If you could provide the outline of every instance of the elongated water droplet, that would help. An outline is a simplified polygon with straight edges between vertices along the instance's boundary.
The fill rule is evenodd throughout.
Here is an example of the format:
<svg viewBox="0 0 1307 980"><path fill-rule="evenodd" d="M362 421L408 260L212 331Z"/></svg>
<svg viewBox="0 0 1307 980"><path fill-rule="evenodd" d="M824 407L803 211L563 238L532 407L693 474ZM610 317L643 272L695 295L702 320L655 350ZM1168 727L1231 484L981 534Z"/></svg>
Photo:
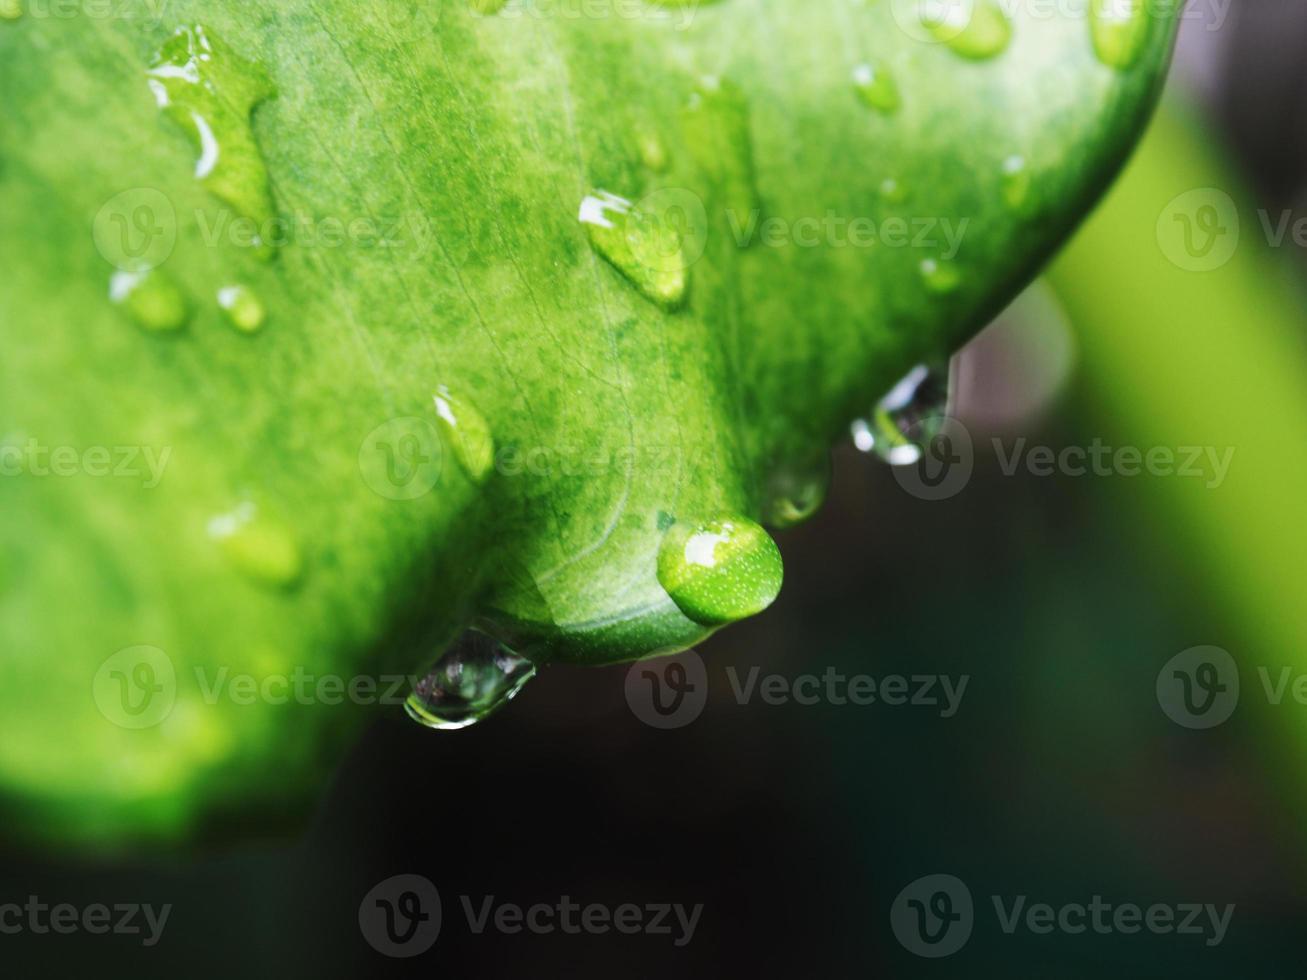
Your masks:
<svg viewBox="0 0 1307 980"><path fill-rule="evenodd" d="M234 327L245 333L255 333L261 329L266 319L266 310L256 294L248 287L241 285L225 286L218 291L217 298L219 304Z"/></svg>
<svg viewBox="0 0 1307 980"><path fill-rule="evenodd" d="M583 199L578 218L586 228L592 247L638 288L642 294L665 309L674 310L683 302L687 289L689 271L683 251L681 231L664 215L647 214L626 199L604 191Z"/></svg>
<svg viewBox="0 0 1307 980"><path fill-rule="evenodd" d="M929 291L936 294L945 295L954 292L961 283L961 276L958 270L950 261L928 258L921 262L919 268L923 281Z"/></svg>
<svg viewBox="0 0 1307 980"><path fill-rule="evenodd" d="M489 424L470 402L452 395L446 386L440 386L434 395L434 402L438 424L445 442L452 450L455 458L468 477L475 483L481 483L491 471L494 459L494 440Z"/></svg>
<svg viewBox="0 0 1307 980"><path fill-rule="evenodd" d="M151 332L167 332L179 330L186 324L189 315L188 304L179 287L165 272L157 269L135 272L123 271L115 272L110 281L109 296L112 302L124 308L140 327Z"/></svg>
<svg viewBox="0 0 1307 980"><path fill-rule="evenodd" d="M938 40L963 57L975 60L983 60L995 57L1004 51L1011 40L1012 26L1008 16L995 0L923 0L919 8L921 24Z"/></svg>
<svg viewBox="0 0 1307 980"><path fill-rule="evenodd" d="M905 182L893 177L882 180L878 190L881 198L888 203L901 203L906 200L909 194L909 190Z"/></svg>
<svg viewBox="0 0 1307 980"><path fill-rule="evenodd" d="M831 479L831 465L829 453L823 453L818 457L803 464L792 464L779 467L768 475L764 513L766 523L777 528L787 528L806 521L820 508L828 492Z"/></svg>
<svg viewBox="0 0 1307 980"><path fill-rule="evenodd" d="M252 130L251 115L256 105L276 95L272 82L260 66L240 56L212 36L203 26L181 27L157 54L147 73L147 81L160 109L183 128L199 152L194 175L217 197L257 224L260 232L268 228L274 215L266 167ZM256 246L266 250L261 237L256 235Z"/></svg>
<svg viewBox="0 0 1307 980"><path fill-rule="evenodd" d="M887 115L895 113L901 106L901 97L897 84L887 70L866 63L856 66L852 74L855 90L860 100L867 106Z"/></svg>
<svg viewBox="0 0 1307 980"><path fill-rule="evenodd" d="M707 177L721 206L743 220L760 208L750 128L748 104L744 94L734 84L713 76L701 78L682 114L682 123L687 146L696 163Z"/></svg>
<svg viewBox="0 0 1307 980"><path fill-rule="evenodd" d="M22 0L0 0L0 20L12 21L21 18L23 14L23 5Z"/></svg>
<svg viewBox="0 0 1307 980"><path fill-rule="evenodd" d="M949 409L949 371L947 365L937 366L917 365L877 405L870 418L854 421L852 428L854 444L861 451L874 454L891 465L914 465L921 457L925 447L941 432Z"/></svg>
<svg viewBox="0 0 1307 980"><path fill-rule="evenodd" d="M1007 157L1002 166L1002 191L1005 202L1009 208L1016 210L1022 208L1027 201L1031 185L1031 177L1024 157L1017 155Z"/></svg>
<svg viewBox="0 0 1307 980"><path fill-rule="evenodd" d="M298 584L303 574L303 560L300 548L294 536L286 525L264 512L251 501L244 501L230 512L213 517L208 524L208 533L219 545L226 559L244 576L257 584L269 587L288 589Z"/></svg>
<svg viewBox="0 0 1307 980"><path fill-rule="evenodd" d="M650 128L641 129L637 137L637 145L641 160L645 167L655 173L665 173L670 164L670 158L665 144L657 132Z"/></svg>
<svg viewBox="0 0 1307 980"><path fill-rule="evenodd" d="M711 520L695 523L675 522L665 533L657 559L657 575L660 583L683 613L695 622L711 626L722 625L752 616L767 608L779 593L783 576L781 557L777 546L764 529L749 519L734 515L724 515Z"/></svg>
<svg viewBox="0 0 1307 980"><path fill-rule="evenodd" d="M417 683L406 701L406 710L410 717L425 727L443 730L462 729L483 720L517 695L537 671L533 664L480 630L469 629L444 652L424 678Z"/></svg>
<svg viewBox="0 0 1307 980"><path fill-rule="evenodd" d="M1116 69L1128 69L1138 61L1145 47L1150 23L1145 0L1091 0L1090 15L1091 38L1096 55L1103 64Z"/></svg>

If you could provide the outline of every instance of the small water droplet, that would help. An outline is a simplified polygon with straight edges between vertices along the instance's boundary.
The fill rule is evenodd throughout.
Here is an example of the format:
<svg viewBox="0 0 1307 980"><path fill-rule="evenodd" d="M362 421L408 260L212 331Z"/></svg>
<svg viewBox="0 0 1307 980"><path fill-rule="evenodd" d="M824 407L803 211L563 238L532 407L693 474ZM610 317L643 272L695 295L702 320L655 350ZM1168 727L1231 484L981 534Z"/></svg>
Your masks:
<svg viewBox="0 0 1307 980"><path fill-rule="evenodd" d="M667 310L675 310L683 301L687 292L688 268L683 252L681 232L665 215L646 214L628 200L604 191L583 199L578 217L587 230L592 246L648 298Z"/></svg>
<svg viewBox="0 0 1307 980"><path fill-rule="evenodd" d="M425 727L442 730L462 729L483 720L516 696L537 671L533 664L487 634L470 628L444 652L422 680L418 681L404 705L409 716Z"/></svg>
<svg viewBox="0 0 1307 980"><path fill-rule="evenodd" d="M147 72L147 81L160 109L183 128L199 152L194 175L213 193L263 230L270 226L274 215L266 167L252 129L251 114L257 105L277 94L271 81L260 66L238 55L199 25L179 29L162 47ZM256 246L266 253L266 246L256 234Z"/></svg>
<svg viewBox="0 0 1307 980"><path fill-rule="evenodd" d="M974 60L983 60L995 57L1006 49L1012 37L1012 25L1007 15L995 0L923 0L919 7L920 22L937 39L959 55Z"/></svg>
<svg viewBox="0 0 1307 980"><path fill-rule="evenodd" d="M885 202L894 204L901 203L907 199L909 192L907 185L902 181L891 177L882 181L878 188L880 196Z"/></svg>
<svg viewBox="0 0 1307 980"><path fill-rule="evenodd" d="M303 573L303 560L300 548L294 536L286 525L264 512L251 501L245 501L229 512L216 516L209 521L208 533L219 545L225 557L240 573L255 583L270 587L288 589L299 583Z"/></svg>
<svg viewBox="0 0 1307 980"><path fill-rule="evenodd" d="M877 404L869 419L860 419L854 422L851 429L855 447L863 452L872 453L892 465L915 465L921 457L924 449L942 430L949 408L949 370L947 365L937 366L917 365Z"/></svg>
<svg viewBox="0 0 1307 980"><path fill-rule="evenodd" d="M1005 159L1002 168L1002 192L1006 205L1014 210L1022 208L1027 200L1031 185L1031 177L1024 156L1012 155Z"/></svg>
<svg viewBox="0 0 1307 980"><path fill-rule="evenodd" d="M22 17L24 10L22 0L0 0L0 20L11 21L17 20Z"/></svg>
<svg viewBox="0 0 1307 980"><path fill-rule="evenodd" d="M450 446L459 465L474 483L481 483L491 471L494 459L494 440L489 424L469 401L452 395L446 386L440 386L433 397L439 427L444 441Z"/></svg>
<svg viewBox="0 0 1307 980"><path fill-rule="evenodd" d="M935 294L944 295L951 293L957 289L961 281L961 275L955 266L949 261L927 258L920 263L919 270L923 280L928 290Z"/></svg>
<svg viewBox="0 0 1307 980"><path fill-rule="evenodd" d="M642 129L636 138L641 161L650 171L660 174L666 172L670 164L670 158L665 144L657 132L652 129Z"/></svg>
<svg viewBox="0 0 1307 980"><path fill-rule="evenodd" d="M763 528L749 519L734 515L724 515L701 523L675 523L665 532L657 560L657 575L659 582L686 616L702 625L717 626L743 619L761 612L774 601L781 587L783 572L780 553L775 543Z"/></svg>
<svg viewBox="0 0 1307 980"><path fill-rule="evenodd" d="M1090 32L1095 53L1101 62L1110 67L1123 70L1132 67L1139 59L1146 45L1150 23L1145 0L1091 0L1090 15Z"/></svg>
<svg viewBox="0 0 1307 980"><path fill-rule="evenodd" d="M853 74L854 87L859 99L867 106L887 115L897 112L901 104L901 97L897 84L886 69L864 63L855 67Z"/></svg>
<svg viewBox="0 0 1307 980"><path fill-rule="evenodd" d="M824 453L807 463L779 466L768 475L764 513L766 523L777 528L787 528L806 521L818 511L827 496L831 480L831 465L829 453Z"/></svg>
<svg viewBox="0 0 1307 980"><path fill-rule="evenodd" d="M185 326L189 315L188 304L180 289L172 279L159 268L140 272L118 271L110 279L109 297L112 302L124 308L140 327L151 332L169 332L179 330Z"/></svg>
<svg viewBox="0 0 1307 980"><path fill-rule="evenodd" d="M221 288L218 292L217 301L234 327L245 333L255 333L261 329L266 319L266 310L257 295L248 287L241 285L232 285Z"/></svg>

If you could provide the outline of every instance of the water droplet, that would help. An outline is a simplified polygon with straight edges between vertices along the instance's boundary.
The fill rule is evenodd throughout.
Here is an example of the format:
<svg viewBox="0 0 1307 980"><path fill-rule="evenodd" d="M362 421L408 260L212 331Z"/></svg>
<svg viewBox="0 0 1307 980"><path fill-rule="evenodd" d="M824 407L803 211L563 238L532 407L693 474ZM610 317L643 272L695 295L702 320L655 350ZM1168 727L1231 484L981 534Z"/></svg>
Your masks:
<svg viewBox="0 0 1307 980"><path fill-rule="evenodd" d="M901 203L906 200L909 194L909 189L905 183L895 178L886 178L879 186L879 193L882 199L888 203Z"/></svg>
<svg viewBox="0 0 1307 980"><path fill-rule="evenodd" d="M921 457L924 449L942 430L949 408L949 374L947 365L937 366L917 365L877 404L870 418L854 421L852 428L853 443L861 451L874 454L891 465L915 465Z"/></svg>
<svg viewBox="0 0 1307 980"><path fill-rule="evenodd" d="M666 147L659 134L651 129L644 129L637 135L637 144L641 160L645 167L655 173L665 173L670 164L670 158Z"/></svg>
<svg viewBox="0 0 1307 980"><path fill-rule="evenodd" d="M1002 191L1005 202L1011 209L1019 209L1023 207L1028 197L1031 185L1031 177L1024 157L1017 155L1007 157L1002 166Z"/></svg>
<svg viewBox="0 0 1307 980"><path fill-rule="evenodd" d="M424 678L417 683L404 705L409 716L425 727L443 730L462 729L483 720L516 696L537 671L534 665L482 631L469 629L444 652Z"/></svg>
<svg viewBox="0 0 1307 980"><path fill-rule="evenodd" d="M1146 45L1150 23L1145 0L1091 0L1090 15L1091 38L1096 55L1103 64L1118 69L1128 69L1138 61Z"/></svg>
<svg viewBox="0 0 1307 980"><path fill-rule="evenodd" d="M124 308L141 328L154 332L167 332L179 330L186 324L189 314L187 302L180 289L172 279L159 268L140 272L117 271L110 280L109 296L112 302Z"/></svg>
<svg viewBox="0 0 1307 980"><path fill-rule="evenodd" d="M239 330L246 333L254 333L261 329L266 319L266 310L256 294L248 287L241 285L225 286L218 291L217 298L219 305L225 312L230 322Z"/></svg>
<svg viewBox="0 0 1307 980"><path fill-rule="evenodd" d="M12 21L17 20L23 16L23 5L22 0L0 0L0 20Z"/></svg>
<svg viewBox="0 0 1307 980"><path fill-rule="evenodd" d="M219 545L225 557L239 572L255 583L271 587L288 589L299 583L303 573L303 560L300 548L294 536L284 524L265 513L252 502L246 500L230 512L213 517L208 524L208 533Z"/></svg>
<svg viewBox="0 0 1307 980"><path fill-rule="evenodd" d="M732 514L701 523L675 523L665 532L657 560L657 574L659 582L686 616L703 625L718 626L754 615L769 607L779 593L783 575L781 556L777 546L764 529L749 519Z"/></svg>
<svg viewBox="0 0 1307 980"><path fill-rule="evenodd" d="M823 454L803 465L787 465L776 468L769 474L766 488L765 521L771 526L783 529L802 523L815 514L825 500L831 482L831 465L829 453Z"/></svg>
<svg viewBox="0 0 1307 980"><path fill-rule="evenodd" d="M704 172L723 208L740 216L741 220L760 208L753 154L747 100L738 87L713 75L700 79L682 114L682 123L687 147L699 168Z"/></svg>
<svg viewBox="0 0 1307 980"><path fill-rule="evenodd" d="M945 295L953 292L960 285L961 275L955 266L949 261L927 258L920 263L919 270L927 289L936 294Z"/></svg>
<svg viewBox="0 0 1307 980"><path fill-rule="evenodd" d="M437 420L444 441L450 446L459 465L474 483L481 483L492 469L494 458L494 440L488 423L469 401L453 396L447 387L441 385L434 395Z"/></svg>
<svg viewBox="0 0 1307 980"><path fill-rule="evenodd" d="M675 310L683 301L687 291L688 268L682 249L681 231L665 216L644 213L630 201L604 191L583 199L578 218L586 227L592 246L648 298L668 310Z"/></svg>
<svg viewBox="0 0 1307 980"><path fill-rule="evenodd" d="M864 104L884 114L894 114L901 106L901 97L897 84L887 70L864 63L856 66L853 72L853 81L857 95Z"/></svg>
<svg viewBox="0 0 1307 980"><path fill-rule="evenodd" d="M258 104L276 95L274 85L260 66L238 55L200 26L180 28L159 51L147 72L147 81L160 109L184 129L199 152L194 175L215 195L263 230L270 227L274 214L265 163L252 131L251 114ZM266 251L262 239L256 236L256 246Z"/></svg>
<svg viewBox="0 0 1307 980"><path fill-rule="evenodd" d="M1012 26L1006 14L995 0L923 0L919 7L920 20L923 26L938 40L963 57L975 60L983 60L995 57L1005 50L1011 40Z"/></svg>

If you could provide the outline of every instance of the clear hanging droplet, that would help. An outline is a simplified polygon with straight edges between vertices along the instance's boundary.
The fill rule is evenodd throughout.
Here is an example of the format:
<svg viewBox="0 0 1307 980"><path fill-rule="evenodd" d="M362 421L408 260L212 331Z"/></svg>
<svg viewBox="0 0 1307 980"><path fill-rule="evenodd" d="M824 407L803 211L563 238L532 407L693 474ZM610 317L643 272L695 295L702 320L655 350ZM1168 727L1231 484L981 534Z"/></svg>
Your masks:
<svg viewBox="0 0 1307 980"><path fill-rule="evenodd" d="M1104 65L1122 70L1134 67L1146 46L1150 22L1145 0L1091 0L1090 13L1090 28L1092 43L1097 57Z"/></svg>
<svg viewBox="0 0 1307 980"><path fill-rule="evenodd" d="M1006 49L1012 37L1012 25L1007 15L995 0L923 0L918 9L921 23L936 39L961 56L974 60L983 60L995 57Z"/></svg>
<svg viewBox="0 0 1307 980"><path fill-rule="evenodd" d="M736 515L723 515L711 520L695 523L675 522L665 532L657 560L657 576L661 585L685 615L696 622L708 626L719 626L752 616L767 608L779 593L783 576L781 556L776 544L762 527L747 518Z"/></svg>
<svg viewBox="0 0 1307 980"><path fill-rule="evenodd" d="M110 280L109 297L112 302L124 308L142 329L153 332L173 332L184 327L189 317L188 305L180 288L161 268L137 272L121 271L114 273Z"/></svg>
<svg viewBox="0 0 1307 980"><path fill-rule="evenodd" d="M450 446L458 463L468 477L475 483L481 483L489 473L494 463L494 441L489 424L470 402L452 395L447 387L441 385L433 396L438 424L445 442Z"/></svg>
<svg viewBox="0 0 1307 980"><path fill-rule="evenodd" d="M244 576L258 585L288 590L298 584L303 575L303 557L295 537L286 525L264 512L252 502L246 500L230 511L212 518L207 526L209 534L219 545L226 559Z"/></svg>
<svg viewBox="0 0 1307 980"><path fill-rule="evenodd" d="M767 480L764 519L771 526L783 529L802 523L815 514L826 498L831 483L831 465L829 453L822 453L819 457L803 465L789 465L778 467L770 473Z"/></svg>
<svg viewBox="0 0 1307 980"><path fill-rule="evenodd" d="M901 105L901 97L897 84L887 70L863 62L854 68L853 79L855 90L860 100L869 107L887 115L896 113Z"/></svg>
<svg viewBox="0 0 1307 980"><path fill-rule="evenodd" d="M535 665L489 635L477 629L469 629L445 651L424 677L416 683L405 704L408 715L424 727L442 730L456 730L468 727L484 719L515 697L536 673Z"/></svg>
<svg viewBox="0 0 1307 980"><path fill-rule="evenodd" d="M240 285L222 287L217 294L218 305L223 309L228 319L235 328L245 333L255 333L261 329L266 319L266 310L257 295L248 287Z"/></svg>
<svg viewBox="0 0 1307 980"><path fill-rule="evenodd" d="M214 195L257 225L252 244L266 255L267 248L260 234L271 226L274 213L266 167L252 129L251 114L257 105L277 94L271 80L259 65L236 54L199 25L179 29L164 45L147 70L147 81L160 109L183 128L199 153L194 174Z"/></svg>
<svg viewBox="0 0 1307 980"><path fill-rule="evenodd" d="M674 310L683 302L687 291L688 267L684 254L682 232L671 219L671 214L661 215L645 213L629 200L603 190L582 200L578 218L586 228L591 243L597 252L620 272L649 299L665 309Z"/></svg>
<svg viewBox="0 0 1307 980"><path fill-rule="evenodd" d="M1002 194L1008 207L1015 210L1023 207L1027 200L1031 185L1031 177L1024 157L1016 154L1006 158L1002 167Z"/></svg>
<svg viewBox="0 0 1307 980"><path fill-rule="evenodd" d="M949 409L949 368L946 364L933 366L919 365L911 370L877 405L870 418L854 421L852 428L853 443L861 451L874 454L892 465L915 465L920 459L926 446L942 431Z"/></svg>

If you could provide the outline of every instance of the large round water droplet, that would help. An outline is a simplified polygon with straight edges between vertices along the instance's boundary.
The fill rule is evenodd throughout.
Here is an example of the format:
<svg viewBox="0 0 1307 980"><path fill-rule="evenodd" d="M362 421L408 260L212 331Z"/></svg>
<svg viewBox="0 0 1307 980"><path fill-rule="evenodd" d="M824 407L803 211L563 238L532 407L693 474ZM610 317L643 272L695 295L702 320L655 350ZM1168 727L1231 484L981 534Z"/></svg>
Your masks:
<svg viewBox="0 0 1307 980"><path fill-rule="evenodd" d="M782 583L783 571L779 549L764 529L746 517L727 515L699 523L679 522L672 524L665 533L657 561L657 575L660 583L685 615L696 622L711 626L722 625L752 616L767 608L777 597Z"/></svg>
<svg viewBox="0 0 1307 980"><path fill-rule="evenodd" d="M901 105L901 96L897 85L888 70L864 63L857 66L852 73L855 90L860 100L867 106L887 115L895 113Z"/></svg>
<svg viewBox="0 0 1307 980"><path fill-rule="evenodd" d="M921 457L925 447L941 432L949 409L949 370L947 365L930 366L918 365L909 372L877 405L869 419L861 419L853 422L852 433L855 446L863 452L873 453L891 465L914 465Z"/></svg>
<svg viewBox="0 0 1307 980"><path fill-rule="evenodd" d="M468 477L475 483L481 483L490 472L494 461L494 440L488 423L470 402L452 394L446 386L440 386L434 396L437 419L444 441L450 446L458 463Z"/></svg>
<svg viewBox="0 0 1307 980"><path fill-rule="evenodd" d="M668 310L676 309L685 298L689 271L683 248L682 230L672 218L676 216L670 208L666 214L651 213L637 207L633 202L607 192L601 191L583 200L578 217L587 230L592 246L648 298Z"/></svg>
<svg viewBox="0 0 1307 980"><path fill-rule="evenodd" d="M140 327L151 332L169 332L178 330L185 326L189 315L188 304L180 289L170 277L159 269L138 272L120 271L113 275L110 282L109 297L112 302L124 308Z"/></svg>
<svg viewBox="0 0 1307 980"><path fill-rule="evenodd" d="M245 501L229 512L213 518L208 525L209 534L219 544L226 559L245 577L258 584L270 587L288 589L298 584L303 574L303 558L295 537L286 525L264 512L252 502Z"/></svg>
<svg viewBox="0 0 1307 980"><path fill-rule="evenodd" d="M993 58L1006 49L1012 37L1012 25L1007 15L995 0L923 0L919 7L920 22L938 40L963 57L978 60Z"/></svg>
<svg viewBox="0 0 1307 980"><path fill-rule="evenodd" d="M1145 47L1150 23L1145 0L1091 0L1090 13L1090 27L1092 42L1096 55L1103 64L1118 69L1128 69L1137 62Z"/></svg>
<svg viewBox="0 0 1307 980"><path fill-rule="evenodd" d="M442 730L462 729L483 720L518 694L536 672L536 666L481 630L469 629L445 651L426 675L415 686L404 705L409 716L425 727Z"/></svg>

